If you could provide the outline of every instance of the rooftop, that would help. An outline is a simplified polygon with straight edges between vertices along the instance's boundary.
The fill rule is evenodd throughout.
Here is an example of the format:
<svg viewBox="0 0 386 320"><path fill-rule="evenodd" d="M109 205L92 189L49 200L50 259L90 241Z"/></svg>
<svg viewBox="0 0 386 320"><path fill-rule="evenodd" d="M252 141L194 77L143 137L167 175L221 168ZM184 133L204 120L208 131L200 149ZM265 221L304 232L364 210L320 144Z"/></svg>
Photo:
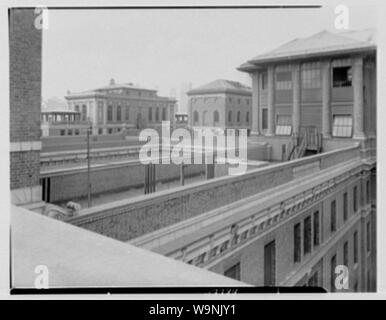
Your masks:
<svg viewBox="0 0 386 320"><path fill-rule="evenodd" d="M316 56L353 52L357 52L369 50L376 48L375 37L375 30L371 29L364 29L366 30L354 31L348 31L333 33L325 30L305 38L296 38L266 53L256 56L242 65L238 69L241 71L248 71L257 67L261 64L283 60L287 60L304 58Z"/></svg>
<svg viewBox="0 0 386 320"><path fill-rule="evenodd" d="M152 98L163 99L176 100L173 98L157 96L157 90L143 87L136 85L132 83L116 83L114 79L111 79L108 85L95 88L95 89L77 92L72 92L68 91L67 94L66 99L70 98L83 97L93 95L99 95L103 96L111 90L124 90L128 89L140 91L144 92L153 93Z"/></svg>
<svg viewBox="0 0 386 320"><path fill-rule="evenodd" d="M43 265L47 267L49 272L49 288L78 287L100 287L193 286L246 286L246 284L200 268L115 240L24 209L19 207L12 207L11 211L12 249L12 288L34 288L36 275L34 271L36 266Z"/></svg>
<svg viewBox="0 0 386 320"><path fill-rule="evenodd" d="M216 80L211 82L193 89L187 92L187 95L191 95L207 93L232 93L251 94L251 88L239 82L228 80L222 79L218 79Z"/></svg>

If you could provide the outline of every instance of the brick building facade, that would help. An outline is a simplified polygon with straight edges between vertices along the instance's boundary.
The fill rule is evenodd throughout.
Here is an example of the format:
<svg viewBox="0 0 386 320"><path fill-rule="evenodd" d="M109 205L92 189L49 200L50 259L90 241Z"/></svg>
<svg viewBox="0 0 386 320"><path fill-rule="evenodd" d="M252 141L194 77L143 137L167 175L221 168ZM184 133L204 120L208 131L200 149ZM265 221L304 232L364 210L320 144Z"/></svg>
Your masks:
<svg viewBox="0 0 386 320"><path fill-rule="evenodd" d="M189 126L197 128L202 127L207 127L227 129L250 129L251 123L251 98L252 94L250 88L238 82L220 79L186 92L189 98L188 104L189 120Z"/></svg>
<svg viewBox="0 0 386 320"><path fill-rule="evenodd" d="M10 24L9 42L10 54L10 175L11 179L10 183L12 203L21 205L41 201L41 189L39 183L40 164L39 159L41 146L40 137L41 80L41 61L42 31L36 28L34 24L37 16L33 9L10 9Z"/></svg>
<svg viewBox="0 0 386 320"><path fill-rule="evenodd" d="M161 121L169 121L174 124L176 100L172 98L158 96L156 90L144 88L136 86L131 83L125 84L116 84L112 78L109 85L89 91L76 93L70 93L65 97L70 111L80 112L81 116L80 121L92 123L93 130L93 134L97 135L106 134L112 134L124 132L135 134L142 128L150 128L161 129Z"/></svg>

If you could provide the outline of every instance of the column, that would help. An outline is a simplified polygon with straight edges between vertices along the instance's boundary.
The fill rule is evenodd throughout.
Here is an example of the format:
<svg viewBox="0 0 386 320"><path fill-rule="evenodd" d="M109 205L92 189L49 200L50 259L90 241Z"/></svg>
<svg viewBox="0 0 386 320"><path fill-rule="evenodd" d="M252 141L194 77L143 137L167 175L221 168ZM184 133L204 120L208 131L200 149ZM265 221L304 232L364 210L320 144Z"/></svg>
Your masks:
<svg viewBox="0 0 386 320"><path fill-rule="evenodd" d="M251 135L259 135L259 74L260 73L256 72L251 75L252 79L252 126Z"/></svg>
<svg viewBox="0 0 386 320"><path fill-rule="evenodd" d="M331 66L330 61L324 61L322 64L322 133L324 138L331 138Z"/></svg>
<svg viewBox="0 0 386 320"><path fill-rule="evenodd" d="M275 91L274 84L275 86L274 79L274 65L270 65L269 67L268 65L267 80L267 95L268 117L268 126L266 135L269 136L273 136L275 132L275 120L274 89Z"/></svg>
<svg viewBox="0 0 386 320"><path fill-rule="evenodd" d="M298 135L300 127L300 64L296 63L293 68L292 76L293 96L293 108L292 115L293 133L294 135Z"/></svg>
<svg viewBox="0 0 386 320"><path fill-rule="evenodd" d="M353 63L352 62L353 72L353 127L354 131L353 138L356 139L365 139L363 120L364 120L363 99L363 58L359 56L352 59Z"/></svg>

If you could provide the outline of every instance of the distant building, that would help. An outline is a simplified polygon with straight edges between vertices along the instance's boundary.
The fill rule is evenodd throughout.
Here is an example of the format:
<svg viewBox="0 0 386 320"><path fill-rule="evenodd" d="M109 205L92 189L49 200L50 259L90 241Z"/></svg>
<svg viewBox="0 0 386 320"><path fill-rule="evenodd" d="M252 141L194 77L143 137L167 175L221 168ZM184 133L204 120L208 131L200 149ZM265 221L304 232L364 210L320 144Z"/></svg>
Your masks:
<svg viewBox="0 0 386 320"><path fill-rule="evenodd" d="M187 127L188 125L188 114L184 113L179 113L179 112L175 114L175 125L178 127Z"/></svg>
<svg viewBox="0 0 386 320"><path fill-rule="evenodd" d="M63 136L80 135L84 135L87 133L87 129L91 124L87 121L81 121L81 113L79 112L67 110L46 110L41 112L41 133L42 137L53 136Z"/></svg>
<svg viewBox="0 0 386 320"><path fill-rule="evenodd" d="M227 129L228 128L239 129L244 128L249 130L251 125L251 98L252 94L250 88L238 82L220 79L186 92L189 97L189 125L192 127L207 127Z"/></svg>
<svg viewBox="0 0 386 320"><path fill-rule="evenodd" d="M279 159L283 144L287 144L291 141L291 137L296 137L312 127L314 133L323 138L323 150L327 151L337 146L336 144L344 145L352 139L369 142L375 140L376 124L376 49L373 30L362 30L364 31L333 33L323 31L307 38L295 39L267 53L255 57L241 65L238 69L251 75L253 92L252 121L252 133L257 141L262 141L270 143L273 149L273 157Z"/></svg>
<svg viewBox="0 0 386 320"><path fill-rule="evenodd" d="M69 106L69 110L81 113L81 121L88 121L92 124L93 130L93 134L112 134L124 131L138 133L138 130L147 127L158 129L161 127L161 122L168 120L174 123L174 116L176 100L172 98L158 96L156 90L138 87L131 83L125 84L117 84L111 78L110 85L89 91L69 94L65 97Z"/></svg>

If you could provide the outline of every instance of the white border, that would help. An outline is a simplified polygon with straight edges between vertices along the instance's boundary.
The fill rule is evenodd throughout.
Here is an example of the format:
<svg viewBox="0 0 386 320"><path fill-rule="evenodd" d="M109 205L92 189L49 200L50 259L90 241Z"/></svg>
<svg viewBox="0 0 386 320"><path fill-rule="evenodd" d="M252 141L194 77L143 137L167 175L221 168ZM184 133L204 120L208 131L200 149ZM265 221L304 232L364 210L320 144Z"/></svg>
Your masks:
<svg viewBox="0 0 386 320"><path fill-rule="evenodd" d="M294 299L386 299L386 248L386 218L383 214L386 204L386 197L382 197L380 190L385 190L386 179L384 169L386 146L385 140L386 126L381 125L386 123L386 117L384 105L386 92L382 87L386 80L386 66L381 57L386 56L385 39L386 22L384 18L386 14L386 3L382 0L369 0L365 2L358 0L347 1L326 0L317 2L307 1L275 1L245 0L238 2L231 0L196 1L192 0L168 1L155 0L151 1L131 1L129 5L137 5L142 6L153 5L271 5L275 4L298 5L312 4L333 5L345 4L349 6L357 4L379 5L379 11L377 34L378 55L377 64L378 70L377 77L377 117L378 121L377 136L377 180L378 189L377 218L377 273L378 293L363 294L345 293L325 294L321 295L317 294L312 295L300 294L261 295L247 294L239 296L233 295L211 295L207 294L197 295L160 295L156 294L126 295L69 295L9 296L9 214L10 210L9 171L9 84L8 80L9 70L8 29L8 7L45 5L50 6L111 6L115 5L127 6L128 2L124 0L107 1L101 0L57 0L33 1L5 0L0 4L0 35L1 47L6 49L0 51L0 100L2 104L2 114L3 124L0 128L0 142L3 152L0 158L1 187L0 212L0 298L7 299L125 299L171 299L175 300L186 299L237 299L277 299L281 300Z"/></svg>

